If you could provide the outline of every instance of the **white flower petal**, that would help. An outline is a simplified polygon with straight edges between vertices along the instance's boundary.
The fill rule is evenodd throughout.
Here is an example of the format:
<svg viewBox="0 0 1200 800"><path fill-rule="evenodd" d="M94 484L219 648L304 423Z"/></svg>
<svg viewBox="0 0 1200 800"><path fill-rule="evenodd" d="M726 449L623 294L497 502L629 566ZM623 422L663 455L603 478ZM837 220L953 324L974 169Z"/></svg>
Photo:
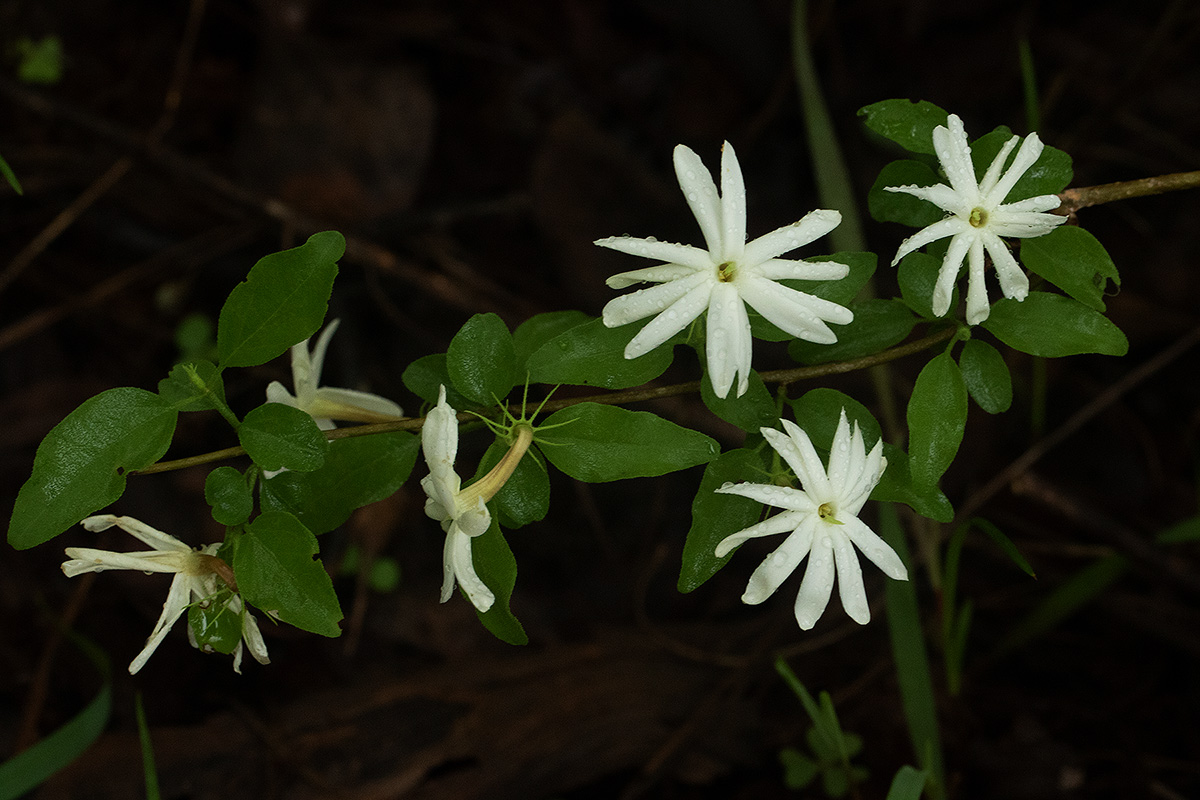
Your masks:
<svg viewBox="0 0 1200 800"><path fill-rule="evenodd" d="M471 550L471 537L461 533L450 533L448 546L454 574L461 588L475 607L481 612L486 612L493 605L495 598L492 592L479 578L473 566ZM447 599L443 591L443 603Z"/></svg>
<svg viewBox="0 0 1200 800"><path fill-rule="evenodd" d="M129 674L136 674L144 665L157 648L176 621L184 612L191 599L192 591L196 584L194 579L180 572L173 580L163 607L163 611L143 649L128 667Z"/></svg>
<svg viewBox="0 0 1200 800"><path fill-rule="evenodd" d="M925 245L949 236L957 235L973 230L968 223L957 217L948 217L919 231L902 242L892 262L892 266L896 266L903 257Z"/></svg>
<svg viewBox="0 0 1200 800"><path fill-rule="evenodd" d="M968 262L969 268L966 318L969 325L977 325L988 317L990 312L990 305L987 294L984 272L984 255L982 237L977 235L972 241L968 253Z"/></svg>
<svg viewBox="0 0 1200 800"><path fill-rule="evenodd" d="M690 208L699 224L709 252L715 258L723 251L721 233L721 206L716 186L709 171L693 150L681 144L674 149L673 158L677 178Z"/></svg>
<svg viewBox="0 0 1200 800"><path fill-rule="evenodd" d="M712 288L708 303L706 338L706 354L709 376L716 396L726 398L734 382L738 380L738 397L748 389L748 377L751 366L752 337L749 320L741 298L733 285L719 282Z"/></svg>
<svg viewBox="0 0 1200 800"><path fill-rule="evenodd" d="M673 263L669 263L626 272L609 277L605 284L614 289L621 289L641 283L667 283L685 278L696 272L695 268ZM706 273L712 269L711 264L705 264L701 271Z"/></svg>
<svg viewBox="0 0 1200 800"><path fill-rule="evenodd" d="M918 198L932 203L944 210L958 216L964 216L969 213L973 205L970 199L966 198L951 187L944 184L935 184L930 186L923 187L915 185L908 185L897 187L885 187L885 191L909 194Z"/></svg>
<svg viewBox="0 0 1200 800"><path fill-rule="evenodd" d="M739 290L744 300L769 321L791 336L822 344L830 344L837 341L837 336L825 323L847 324L853 320L853 311L830 301L751 275L738 282Z"/></svg>
<svg viewBox="0 0 1200 800"><path fill-rule="evenodd" d="M954 190L965 195L978 195L978 189L973 164L970 156L971 152L962 121L956 114L948 115L947 126L937 126L932 133L932 139L937 156Z"/></svg>
<svg viewBox="0 0 1200 800"><path fill-rule="evenodd" d="M616 297L607 303L601 313L605 327L618 327L665 311L698 286L713 282L711 275L703 272L695 272L687 276L671 282L640 289L634 292ZM694 319L707 304L706 300L692 317Z"/></svg>
<svg viewBox="0 0 1200 800"><path fill-rule="evenodd" d="M860 434L857 442L854 442L845 409L842 408L831 446L827 474L830 484L836 491L847 484L854 451L863 452L863 447ZM856 422L854 434L859 434ZM851 446L857 444L856 448Z"/></svg>
<svg viewBox="0 0 1200 800"><path fill-rule="evenodd" d="M454 473L453 466L457 451L458 431L457 415L446 401L446 387L440 386L438 404L429 411L421 430L422 448L427 465L432 474L441 477ZM452 491L457 492L457 484Z"/></svg>
<svg viewBox="0 0 1200 800"><path fill-rule="evenodd" d="M626 359L636 358L660 346L693 321L710 305L710 295L714 284L706 280L702 280L683 296L670 305L642 328L626 346L624 353ZM687 288L686 281L681 281L677 284L685 284L683 288Z"/></svg>
<svg viewBox="0 0 1200 800"><path fill-rule="evenodd" d="M860 624L867 624L871 619L860 564L849 539L840 534L831 537L836 566L839 595L844 609L851 618Z"/></svg>
<svg viewBox="0 0 1200 800"><path fill-rule="evenodd" d="M791 575L804 557L808 554L813 541L813 533L817 525L816 517L808 514L794 532L786 538L780 546L763 560L753 573L741 598L745 604L760 604L774 593L786 578Z"/></svg>
<svg viewBox="0 0 1200 800"><path fill-rule="evenodd" d="M245 610L243 616L243 628L242 637L251 655L258 663L266 665L270 663L266 645L256 620L249 610Z"/></svg>
<svg viewBox="0 0 1200 800"><path fill-rule="evenodd" d="M741 261L745 247L746 233L746 196L743 176L733 147L727 140L722 147L721 181L722 261Z"/></svg>
<svg viewBox="0 0 1200 800"><path fill-rule="evenodd" d="M1018 238L1034 238L1048 233L1067 221L1066 217L1060 215L1031 212L1011 213L1007 206L999 208L990 216L987 231L994 235Z"/></svg>
<svg viewBox="0 0 1200 800"><path fill-rule="evenodd" d="M625 236L619 236L596 240L594 244L628 254L654 259L695 269L712 269L713 260L709 253L693 246Z"/></svg>
<svg viewBox="0 0 1200 800"><path fill-rule="evenodd" d="M1041 155L1044 147L1036 133L1030 133L1022 143L1012 164L1008 170L985 195L984 202L988 207L995 207L1003 202L1018 180L1031 168Z"/></svg>
<svg viewBox="0 0 1200 800"><path fill-rule="evenodd" d="M93 532L99 532L115 526L132 535L155 550L166 551L191 552L192 548L175 537L131 517L107 514L88 517L79 523L86 529Z"/></svg>
<svg viewBox="0 0 1200 800"><path fill-rule="evenodd" d="M795 223L781 227L752 241L745 246L742 261L743 266L757 265L812 242L836 228L841 220L841 213L835 210L818 209L808 213L800 220Z"/></svg>
<svg viewBox="0 0 1200 800"><path fill-rule="evenodd" d="M307 410L314 418L373 423L394 421L403 417L401 409L395 402L375 394L354 390L329 387L322 387L314 391L314 396Z"/></svg>
<svg viewBox="0 0 1200 800"><path fill-rule="evenodd" d="M841 488L841 496L839 506L839 522L846 516L856 516L881 478L886 463L882 456L882 438L876 442L869 454L864 454L865 446L856 422L852 447L852 462L848 476L848 480Z"/></svg>
<svg viewBox="0 0 1200 800"><path fill-rule="evenodd" d="M714 550L714 555L718 558L722 558L734 549L750 539L763 537L796 530L803 522L805 518L813 515L800 512L785 512L776 515L724 538L718 544Z"/></svg>
<svg viewBox="0 0 1200 800"><path fill-rule="evenodd" d="M299 405L297 400L279 381L272 381L267 387L266 392L267 402L283 404L296 408Z"/></svg>
<svg viewBox="0 0 1200 800"><path fill-rule="evenodd" d="M67 577L74 577L82 573L124 569L143 572L174 573L180 572L189 553L152 551L123 553L86 548L66 548L65 553L71 559L60 566Z"/></svg>
<svg viewBox="0 0 1200 800"><path fill-rule="evenodd" d="M292 347L292 359L294 378L296 382L296 393L298 397L306 394L308 390L302 390L299 377L301 373L297 368L298 362L310 369L310 391L315 391L319 384L327 349L332 338L340 324L340 319L332 319L320 335L310 357L307 349L308 339L303 344Z"/></svg>
<svg viewBox="0 0 1200 800"><path fill-rule="evenodd" d="M1005 163L1012 150L1021 137L1015 135L1006 142L993 160L979 186L979 193L986 201L990 192L994 189L999 179Z"/></svg>
<svg viewBox="0 0 1200 800"><path fill-rule="evenodd" d="M1049 194L1033 197L1000 206L993 213L989 220L990 224L997 224L1012 215L1022 215L1028 213L1036 213L1038 221L1044 222L1051 229L1067 221L1067 216L1052 214L1042 216L1041 212L1048 212L1056 209L1063 203L1059 195ZM1056 219L1046 219L1046 217L1053 217Z"/></svg>
<svg viewBox="0 0 1200 800"><path fill-rule="evenodd" d="M805 492L786 486L779 486L771 484L739 483L721 487L715 490L716 493L738 495L754 500L763 504L794 511L809 512L815 511L817 506Z"/></svg>
<svg viewBox="0 0 1200 800"><path fill-rule="evenodd" d="M834 576L834 567L831 538L814 525L815 531L806 571L797 596L794 609L798 624L804 630L809 630L814 627L827 606L832 591Z"/></svg>
<svg viewBox="0 0 1200 800"><path fill-rule="evenodd" d="M888 544L864 523L855 517L845 521L840 532L848 538L859 550L865 556L889 577L896 580L908 580L908 574L903 562L892 547Z"/></svg>
<svg viewBox="0 0 1200 800"><path fill-rule="evenodd" d="M752 274L768 280L775 281L787 279L820 281L831 280L841 280L849 274L850 269L848 265L832 261L806 261L772 258L752 268Z"/></svg>
<svg viewBox="0 0 1200 800"><path fill-rule="evenodd" d="M787 434L786 438L772 430L770 436L766 432L771 429L761 429L771 444L790 466L811 499L817 503L825 502L834 496L825 469L806 432L789 420L783 419L781 422Z"/></svg>
<svg viewBox="0 0 1200 800"><path fill-rule="evenodd" d="M954 288L965 257L977 237L974 229L968 227L967 230L952 237L938 274L932 298L932 310L935 316L943 316L948 312Z"/></svg>
<svg viewBox="0 0 1200 800"><path fill-rule="evenodd" d="M470 508L461 511L455 518L455 523L462 532L469 537L473 538L483 534L490 528L491 522L490 513L483 498L478 495L475 499L475 505Z"/></svg>
<svg viewBox="0 0 1200 800"><path fill-rule="evenodd" d="M1021 301L1028 295L1029 285L1029 280L1003 241L997 236L988 234L982 237L984 246L987 252L991 257L1002 292L1005 297Z"/></svg>

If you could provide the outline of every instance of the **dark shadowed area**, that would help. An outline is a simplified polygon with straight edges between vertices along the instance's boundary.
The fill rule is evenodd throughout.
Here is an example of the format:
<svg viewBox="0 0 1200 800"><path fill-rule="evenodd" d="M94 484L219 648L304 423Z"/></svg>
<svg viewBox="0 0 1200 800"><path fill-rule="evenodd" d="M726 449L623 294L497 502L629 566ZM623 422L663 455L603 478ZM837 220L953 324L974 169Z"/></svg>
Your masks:
<svg viewBox="0 0 1200 800"><path fill-rule="evenodd" d="M24 197L0 187L0 503L7 514L45 433L86 398L115 385L153 389L180 356L180 324L204 326L257 258L333 228L350 240L329 308L343 322L326 361L325 382L393 397L412 416L424 411L400 381L405 366L447 344L471 314L494 311L512 327L538 312L577 308L596 315L611 296L605 277L646 264L591 244L613 234L702 241L672 172L671 149L682 141L715 167L723 139L735 144L746 177L750 238L819 208L790 58L790 4L781 1L264 0L14 0L0 4L0 151L22 181ZM322 537L322 553L347 614L341 638L327 639L261 621L273 663L232 673L227 657L198 654L179 625L136 677L124 672L157 619L169 579L120 571L68 581L59 570L64 545L135 549L127 535L73 530L44 546L0 556L0 760L53 731L96 695L98 673L59 632L64 625L99 645L114 663L114 716L86 755L30 795L38 800L126 800L145 796L133 694L143 692L166 800L753 798L820 797L786 788L778 752L803 747L809 720L771 665L781 652L810 690L831 692L843 727L863 737L861 798L883 797L896 768L915 762L893 667L879 570L864 568L875 621L860 628L833 602L813 632L800 632L791 613L799 576L757 608L738 601L756 559L743 556L690 595L674 589L700 468L662 478L586 486L554 473L550 516L507 535L521 569L512 604L532 643L513 648L491 638L461 595L439 605L443 533L423 514L422 464L399 492ZM929 553L915 553L952 798L1200 797L1200 553L1195 544L1155 546L1154 534L1197 514L1200 349L1180 346L1200 325L1200 194L1196 190L1084 209L1078 221L1105 243L1123 279L1107 310L1130 339L1130 355L1048 361L1045 420L1033 419L1035 364L1014 354L1014 409L994 418L973 407L961 454L942 484L953 503L999 525L1034 566L1034 581L982 534L967 537L958 594L975 605L960 693L948 693L939 646L941 592L929 581ZM1188 0L1074 4L980 0L970 4L845 1L810 4L813 53L860 201L896 150L861 127L856 110L886 97L924 98L960 115L973 136L1002 124L1027 134L1018 43L1027 38L1037 74L1041 138L1074 157L1076 187L1200 169L1200 6ZM205 468L134 477L113 512L138 517L197 546L223 537L204 500ZM1052 626L1021 628L1054 592L1112 555L1126 559L1104 590ZM16 78L16 39L59 36L66 65L59 83L33 86ZM237 444L216 413L183 414L169 459ZM742 435L688 395L641 406L735 447ZM228 374L228 401L239 415L260 404L270 380L289 381L288 359ZM891 256L909 228L865 220L869 246L880 254L877 292L896 294ZM998 487L988 482L1095 402L1099 412ZM893 363L894 396L906 401L924 356ZM367 579L372 559L399 565L398 587L375 592ZM876 406L866 371L824 382ZM661 383L696 380L699 364L683 350ZM758 344L756 369L789 366L784 348ZM464 437L459 461L475 463L489 441ZM821 240L801 255L830 252Z"/></svg>

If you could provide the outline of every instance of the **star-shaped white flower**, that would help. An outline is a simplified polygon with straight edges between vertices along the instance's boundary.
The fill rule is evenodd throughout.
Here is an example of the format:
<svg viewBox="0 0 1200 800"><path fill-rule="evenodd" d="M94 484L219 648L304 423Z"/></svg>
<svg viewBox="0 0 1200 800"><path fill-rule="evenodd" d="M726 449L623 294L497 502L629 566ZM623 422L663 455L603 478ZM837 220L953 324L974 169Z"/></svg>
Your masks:
<svg viewBox="0 0 1200 800"><path fill-rule="evenodd" d="M311 415L321 430L330 430L336 427L334 420L374 423L392 421L402 418L402 411L395 402L374 394L348 389L318 386L327 347L340 322L337 318L326 325L310 355L308 339L291 347L294 396L278 381L271 382L266 389L268 402L281 403L297 408Z"/></svg>
<svg viewBox="0 0 1200 800"><path fill-rule="evenodd" d="M832 445L827 472L804 430L787 420L782 421L787 434L763 427L761 433L792 469L804 489L752 483L730 484L715 490L721 493L740 495L786 511L723 539L714 551L720 558L748 539L791 531L787 538L753 573L741 600L748 604L758 604L769 598L807 555L810 559L795 603L795 615L801 629L810 630L824 612L833 589L835 570L842 605L851 618L863 625L869 621L870 613L855 547L893 579L907 580L907 570L895 551L856 516L886 468L880 440L868 455L857 422L852 433L843 409Z"/></svg>
<svg viewBox="0 0 1200 800"><path fill-rule="evenodd" d="M946 126L936 126L932 135L935 150L950 185L885 187L885 191L906 193L930 202L951 214L903 241L892 263L894 267L907 253L946 237L952 237L936 282L931 304L934 315L943 316L949 309L951 295L965 257L968 264L967 322L975 326L989 317L990 307L984 280L984 252L991 256L1004 297L1023 301L1028 293L1029 281L1001 237L1028 238L1043 236L1067 220L1064 216L1044 213L1061 205L1058 195L1043 195L1005 204L1004 200L1017 182L1036 162L1045 148L1035 132L1026 137L1007 172L1003 166L1020 137L1014 135L1001 149L978 184L964 127L958 116L950 114Z"/></svg>
<svg viewBox="0 0 1200 800"><path fill-rule="evenodd" d="M452 596L456 580L472 603L481 612L487 611L494 602L494 595L478 576L472 562L471 539L486 532L491 524L490 513L486 505L487 498L479 491L482 480L461 491L461 479L454 469L458 438L458 423L456 411L446 402L446 390L441 386L438 404L427 414L422 430L422 448L430 473L422 479L421 485L428 497L425 507L426 515L439 522L446 533L443 556L444 578L440 600L444 603Z"/></svg>
<svg viewBox="0 0 1200 800"><path fill-rule="evenodd" d="M120 517L110 514L88 517L80 523L89 531L98 532L116 526L129 533L153 549L149 551L122 553L86 548L66 548L65 553L70 559L62 564L62 570L70 578L84 573L120 569L138 570L145 573L158 572L175 574L162 613L144 648L129 666L129 673L136 674L151 656L179 617L195 602L206 603L226 585L219 575L228 570L228 566L214 555L220 545L212 544L194 549L172 536L131 517ZM269 663L265 644L253 616L245 609L240 597L235 594L229 601L229 610L242 615L242 639L253 657L261 664ZM239 674L243 647L240 641L234 652L234 668Z"/></svg>
<svg viewBox="0 0 1200 800"><path fill-rule="evenodd" d="M707 249L625 236L597 240L595 244L627 253L666 262L653 267L617 274L606 281L614 290L640 283L658 284L611 300L602 311L605 326L616 327L657 314L628 344L624 357L633 359L660 346L707 310L706 355L709 375L716 395L726 398L736 378L739 396L748 389L752 342L746 303L780 329L797 338L828 345L838 339L826 323L848 324L854 316L847 308L778 283L781 279L832 280L844 278L850 270L845 264L782 259L778 256L818 239L840 224L840 212L816 209L797 222L746 243L745 183L732 146L727 142L723 145L720 195L708 170L694 152L682 144L674 149L674 163L678 180L706 241Z"/></svg>

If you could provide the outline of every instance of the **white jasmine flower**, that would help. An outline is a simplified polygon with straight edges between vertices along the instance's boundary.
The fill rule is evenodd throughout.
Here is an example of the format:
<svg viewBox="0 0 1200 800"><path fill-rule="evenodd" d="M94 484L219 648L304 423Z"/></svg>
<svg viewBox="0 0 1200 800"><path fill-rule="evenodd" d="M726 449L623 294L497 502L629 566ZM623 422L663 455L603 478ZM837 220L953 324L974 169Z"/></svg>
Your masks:
<svg viewBox="0 0 1200 800"><path fill-rule="evenodd" d="M594 244L666 263L611 276L606 283L615 290L639 283L659 284L614 299L603 308L603 324L612 328L657 314L628 344L624 356L630 360L657 348L707 310L706 354L709 374L716 395L725 398L737 378L739 396L746 391L751 364L751 331L745 303L790 336L828 345L838 339L826 323L847 324L854 318L851 310L776 282L782 279L828 280L845 278L850 268L840 263L779 259L780 255L820 238L840 224L841 214L834 210L815 210L797 222L746 243L745 186L733 147L727 142L723 145L720 195L708 170L694 152L682 144L675 148L674 161L677 178L706 241L707 249L625 236L600 239Z"/></svg>
<svg viewBox="0 0 1200 800"><path fill-rule="evenodd" d="M70 559L62 564L62 570L69 578L88 572L99 572L115 569L129 569L146 572L175 573L162 613L144 648L129 666L129 673L136 674L157 648L176 621L195 602L206 603L226 587L222 575L232 580L232 570L214 555L220 546L214 543L195 550L172 536L130 517L120 517L111 514L88 517L80 523L89 531L98 532L116 526L153 548L143 552L122 553L86 548L66 548L65 553ZM266 647L254 618L244 607L240 596L235 594L227 601L230 611L242 615L242 639L253 657L262 664L269 663ZM240 673L242 646L240 641L234 653L234 670Z"/></svg>
<svg viewBox="0 0 1200 800"><path fill-rule="evenodd" d="M336 427L334 420L374 423L392 421L402 417L402 411L395 402L374 394L347 389L318 386L327 347L340 322L336 319L327 324L310 355L308 339L290 348L295 396L276 380L269 384L266 391L268 402L281 403L297 408L311 415L321 430L330 430Z"/></svg>
<svg viewBox="0 0 1200 800"><path fill-rule="evenodd" d="M1065 216L1044 213L1058 207L1061 201L1057 195L1043 195L1005 204L1005 199L1019 179L1036 163L1044 148L1035 132L1026 137L1008 170L1002 173L1006 160L1020 138L1014 135L1002 148L987 170L981 182L977 183L965 130L959 116L950 114L946 126L936 126L932 136L935 150L950 185L885 187L886 191L906 193L933 203L949 213L948 217L923 229L904 241L892 262L893 267L907 254L923 246L946 237L952 237L935 285L932 301L934 315L941 316L948 311L953 288L965 257L968 264L967 320L972 326L989 317L990 308L984 281L984 253L990 254L1003 295L1022 302L1028 294L1028 279L1001 237L1030 238L1044 235L1067 220Z"/></svg>
<svg viewBox="0 0 1200 800"><path fill-rule="evenodd" d="M491 515L486 505L505 484L532 442L532 429L527 425L516 426L514 440L505 456L483 477L465 489L461 489L461 479L454 469L458 438L457 413L447 404L445 387L441 385L438 403L426 416L422 429L422 448L430 473L420 483L427 495L425 512L431 518L440 522L447 535L443 555L444 578L440 600L444 603L452 596L456 580L478 611L487 612L495 601L494 595L478 576L473 566L471 539L488 531L491 525Z"/></svg>
<svg viewBox="0 0 1200 800"><path fill-rule="evenodd" d="M792 469L804 489L749 483L725 485L716 492L740 495L786 511L723 539L714 550L719 558L748 539L791 531L785 540L753 573L741 600L748 604L758 604L769 598L807 555L809 560L795 604L795 616L802 630L811 629L825 610L832 591L835 571L842 605L850 617L862 625L869 621L870 614L855 546L892 579L907 580L907 570L895 551L856 516L886 468L880 440L868 455L858 425L851 430L843 408L832 446L827 472L806 433L791 421L782 420L786 433L762 427L762 434Z"/></svg>

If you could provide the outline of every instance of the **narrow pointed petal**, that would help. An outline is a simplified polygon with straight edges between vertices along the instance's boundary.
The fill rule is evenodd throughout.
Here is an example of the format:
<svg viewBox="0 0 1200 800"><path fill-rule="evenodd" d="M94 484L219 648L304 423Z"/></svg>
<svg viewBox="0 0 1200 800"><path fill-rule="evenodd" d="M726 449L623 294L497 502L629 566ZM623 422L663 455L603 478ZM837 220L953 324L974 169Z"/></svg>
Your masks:
<svg viewBox="0 0 1200 800"><path fill-rule="evenodd" d="M746 196L743 176L733 146L727 140L722 147L721 183L722 261L741 261L746 241Z"/></svg>
<svg viewBox="0 0 1200 800"><path fill-rule="evenodd" d="M990 312L990 305L987 294L984 271L984 257L982 237L977 235L971 243L968 255L968 262L969 268L966 318L969 325L977 325L988 317Z"/></svg>
<svg viewBox="0 0 1200 800"><path fill-rule="evenodd" d="M451 533L448 538L452 541L450 548L454 572L459 584L473 605L481 612L486 612L494 603L494 595L478 576L473 566L471 550L471 537L461 534Z"/></svg>
<svg viewBox="0 0 1200 800"><path fill-rule="evenodd" d="M775 258L764 262L753 269L753 273L762 278L773 281L788 279L803 280L841 280L849 274L849 266L838 262L828 261L809 261L781 259Z"/></svg>
<svg viewBox="0 0 1200 800"><path fill-rule="evenodd" d="M453 596L453 592L456 582L453 553L456 540L461 538L469 543L470 539L452 527L447 532L443 547L443 582L440 595L440 603L446 603Z"/></svg>
<svg viewBox="0 0 1200 800"><path fill-rule="evenodd" d="M956 215L962 215L969 212L973 205L973 196L966 197L945 184L935 184L925 187L910 185L895 187L885 187L885 191L905 193L934 204L944 210Z"/></svg>
<svg viewBox="0 0 1200 800"><path fill-rule="evenodd" d="M829 498L832 494L823 463L817 454L806 432L789 420L780 420L787 435L783 436L772 430L771 435L767 435L768 429L762 429L770 444L785 460L801 482L803 488L814 502L824 502L823 498Z"/></svg>
<svg viewBox="0 0 1200 800"><path fill-rule="evenodd" d="M752 275L744 277L739 283L739 289L744 300L769 321L790 335L817 343L830 344L837 341L837 335L826 325L826 321L843 324L853 321L853 311L830 301Z"/></svg>
<svg viewBox="0 0 1200 800"><path fill-rule="evenodd" d="M772 595L778 588L795 570L803 558L809 553L813 539L813 531L818 523L816 516L808 515L794 532L786 538L778 548L763 560L753 573L741 598L744 603L753 605L761 603Z"/></svg>
<svg viewBox="0 0 1200 800"><path fill-rule="evenodd" d="M71 560L65 562L60 566L67 577L72 577L89 572L99 572L111 570L133 570L142 572L177 573L181 570L188 553L152 551L129 553L122 553L86 548L66 548L65 553Z"/></svg>
<svg viewBox="0 0 1200 800"><path fill-rule="evenodd" d="M989 199L990 192L995 188L1009 154L1021 138L1015 134L1005 143L990 165L979 187L979 192L985 199Z"/></svg>
<svg viewBox="0 0 1200 800"><path fill-rule="evenodd" d="M80 524L86 529L93 532L99 532L115 526L132 535L155 550L168 551L190 552L192 548L175 537L146 524L134 518L126 516L97 515L83 519Z"/></svg>
<svg viewBox="0 0 1200 800"><path fill-rule="evenodd" d="M327 387L317 389L312 402L307 410L314 417L345 421L373 423L394 421L404 418L401 409L395 402L375 394L353 390Z"/></svg>
<svg viewBox="0 0 1200 800"><path fill-rule="evenodd" d="M684 295L670 305L642 328L627 345L624 354L626 359L636 358L658 347L696 319L710 303L710 296L713 284L706 280L702 280Z"/></svg>
<svg viewBox="0 0 1200 800"><path fill-rule="evenodd" d="M803 522L806 517L812 515L802 512L784 512L728 536L719 542L714 551L715 557L722 558L734 549L750 539L763 537L796 530Z"/></svg>
<svg viewBox="0 0 1200 800"><path fill-rule="evenodd" d="M797 222L777 229L754 240L746 245L741 260L743 266L757 265L812 242L836 228L841 220L841 213L835 210L818 209L810 212Z"/></svg>
<svg viewBox="0 0 1200 800"><path fill-rule="evenodd" d="M1065 222L1067 218L1061 215L1031 212L1012 213L1006 205L994 212L989 220L988 232L996 235L1017 238L1031 238L1044 235Z"/></svg>
<svg viewBox="0 0 1200 800"><path fill-rule="evenodd" d="M698 156L689 148L681 144L675 148L673 157L676 174L681 188L693 213L699 224L709 252L716 257L722 252L721 224L721 206L716 186L709 171Z"/></svg>
<svg viewBox="0 0 1200 800"><path fill-rule="evenodd" d="M266 645L254 616L246 609L243 618L243 630L242 637L252 657L260 664L269 664L270 662Z"/></svg>
<svg viewBox="0 0 1200 800"><path fill-rule="evenodd" d="M266 390L267 402L284 404L293 407L298 407L298 401L279 381L272 381L268 386Z"/></svg>
<svg viewBox="0 0 1200 800"><path fill-rule="evenodd" d="M834 566L831 539L819 530L815 532L808 563L802 583L795 602L794 612L799 626L804 630L812 629L825 610L832 592L834 577Z"/></svg>
<svg viewBox="0 0 1200 800"><path fill-rule="evenodd" d="M896 580L908 580L908 573L901 559L891 547L864 523L856 518L848 518L840 529L859 550L866 557L887 575Z"/></svg>
<svg viewBox="0 0 1200 800"><path fill-rule="evenodd" d="M130 674L136 674L144 665L160 644L176 621L184 612L191 599L194 580L183 574L177 574L171 585L161 615L143 649L130 664L128 669Z"/></svg>
<svg viewBox="0 0 1200 800"><path fill-rule="evenodd" d="M987 252L991 257L1003 295L1009 298L1021 301L1028 295L1029 285L1029 280L1004 242L997 236L988 234L983 237L983 243Z"/></svg>
<svg viewBox="0 0 1200 800"><path fill-rule="evenodd" d="M892 262L892 266L896 266L903 257L925 245L944 238L962 233L970 229L969 223L965 222L957 217L949 217L922 229L902 242Z"/></svg>
<svg viewBox="0 0 1200 800"><path fill-rule="evenodd" d="M855 436L860 437L855 447L858 457L852 465L850 474L853 482L844 487L839 509L841 515L856 516L879 481L886 463L882 456L882 439L877 441L869 454L862 454L865 448L856 424Z"/></svg>
<svg viewBox="0 0 1200 800"><path fill-rule="evenodd" d="M992 216L992 221L995 222L1001 214L1018 214L1036 212L1047 212L1057 209L1062 203L1062 199L1056 194L1047 194L1033 197L1000 206ZM1055 217L1058 221L1047 221L1053 228L1066 221L1067 217L1063 215L1054 214L1049 216Z"/></svg>
<svg viewBox="0 0 1200 800"><path fill-rule="evenodd" d="M791 487L768 484L746 483L739 483L721 487L715 490L716 493L742 496L770 506L794 511L807 512L815 512L817 505L805 492Z"/></svg>
<svg viewBox="0 0 1200 800"><path fill-rule="evenodd" d="M623 289L641 283L667 283L685 278L698 271L694 268L674 263L669 263L651 267L620 273L606 279L606 285L614 289ZM711 269L711 265L707 265L702 272Z"/></svg>
<svg viewBox="0 0 1200 800"><path fill-rule="evenodd" d="M458 476L452 471L447 475L437 475L432 472L421 479L421 487L428 497L424 509L427 516L440 522L453 519L457 509L455 499L459 486Z"/></svg>
<svg viewBox="0 0 1200 800"><path fill-rule="evenodd" d="M664 311L695 288L710 281L711 277L706 273L696 272L681 279L641 289L612 299L604 307L602 315L606 327L617 327Z"/></svg>
<svg viewBox="0 0 1200 800"><path fill-rule="evenodd" d="M848 419L844 408L843 408L832 440L827 473L829 482L834 493L839 496L847 483L853 454L852 444L854 444ZM861 437L857 443L860 453L862 449ZM855 427L857 433L857 423Z"/></svg>
<svg viewBox="0 0 1200 800"><path fill-rule="evenodd" d="M937 316L943 316L948 312L954 288L965 257L976 237L975 233L963 232L954 236L951 241L938 274L932 298L932 311Z"/></svg>
<svg viewBox="0 0 1200 800"><path fill-rule="evenodd" d="M744 304L735 287L728 283L717 283L712 289L708 304L706 340L706 355L710 381L718 397L726 398L736 378L739 384L738 397L744 392L748 384L748 376L751 366L751 334L749 321Z"/></svg>
<svg viewBox="0 0 1200 800"><path fill-rule="evenodd" d="M1016 183L1036 162L1042 153L1044 146L1036 133L1030 133L1022 144L1010 168L996 183L987 194L985 201L987 205L992 207L1000 205L1005 199Z"/></svg>
<svg viewBox="0 0 1200 800"><path fill-rule="evenodd" d="M311 360L309 360L307 352L307 340L303 343L304 355L304 360L311 370L311 386L314 391L319 385L326 353L330 342L340 323L340 319L333 319L325 328L320 335L312 352ZM292 353L294 370L297 362L297 352L294 347ZM297 382L296 390L298 395L302 393Z"/></svg>
<svg viewBox="0 0 1200 800"><path fill-rule="evenodd" d="M957 192L970 196L978 196L978 189L973 164L970 156L971 152L961 119L956 115L952 114L948 117L947 126L937 126L934 130L932 136L935 151L951 185Z"/></svg>
<svg viewBox="0 0 1200 800"><path fill-rule="evenodd" d="M860 564L850 540L840 534L831 538L835 561L839 594L844 610L853 620L860 624L867 624L871 619Z"/></svg>
<svg viewBox="0 0 1200 800"><path fill-rule="evenodd" d="M693 246L625 236L619 236L596 240L594 244L628 254L659 260L671 264L676 264L695 269L711 269L713 261L709 253Z"/></svg>
<svg viewBox="0 0 1200 800"><path fill-rule="evenodd" d="M428 468L433 475L443 478L448 474L454 474L453 466L457 451L458 431L456 411L447 404L445 387L441 385L438 404L429 412L421 429L422 448ZM454 491L459 487L455 486Z"/></svg>

